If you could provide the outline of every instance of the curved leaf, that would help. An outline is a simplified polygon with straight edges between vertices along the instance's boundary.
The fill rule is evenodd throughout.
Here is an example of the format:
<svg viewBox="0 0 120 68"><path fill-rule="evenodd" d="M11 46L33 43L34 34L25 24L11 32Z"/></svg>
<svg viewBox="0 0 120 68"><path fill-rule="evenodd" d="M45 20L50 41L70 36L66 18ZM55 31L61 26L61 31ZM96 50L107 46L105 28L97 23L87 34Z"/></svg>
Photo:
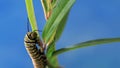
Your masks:
<svg viewBox="0 0 120 68"><path fill-rule="evenodd" d="M47 20L49 18L51 10L52 10L52 7L51 0L41 0L42 6L44 11L45 19Z"/></svg>
<svg viewBox="0 0 120 68"><path fill-rule="evenodd" d="M55 7L57 3L57 0L41 0L42 5L44 12L45 19L48 20L52 12L52 11Z"/></svg>
<svg viewBox="0 0 120 68"><path fill-rule="evenodd" d="M58 0L52 0L52 8L55 8L56 5Z"/></svg>
<svg viewBox="0 0 120 68"><path fill-rule="evenodd" d="M54 39L56 32L56 31L58 27L61 22L61 21L64 17L69 11L73 4L74 4L75 0L60 0L58 3L58 4L52 13L51 17L49 18L47 22L43 31L43 32L42 36L44 41L46 42L44 43L48 43L52 42L53 38Z"/></svg>
<svg viewBox="0 0 120 68"><path fill-rule="evenodd" d="M62 48L58 50L56 50L53 54L53 56L56 56L60 54L64 53L68 51L74 50L80 48L91 46L93 46L101 44L111 43L116 42L120 42L120 38L107 38L103 39L100 39L88 41L76 44L70 47L66 48Z"/></svg>
<svg viewBox="0 0 120 68"><path fill-rule="evenodd" d="M64 29L67 22L67 17L68 19L69 12L68 12L61 21L61 22L58 27L56 31L55 37L55 41L58 41L62 34Z"/></svg>
<svg viewBox="0 0 120 68"><path fill-rule="evenodd" d="M41 0L41 3L44 11L47 12L47 1L45 0Z"/></svg>

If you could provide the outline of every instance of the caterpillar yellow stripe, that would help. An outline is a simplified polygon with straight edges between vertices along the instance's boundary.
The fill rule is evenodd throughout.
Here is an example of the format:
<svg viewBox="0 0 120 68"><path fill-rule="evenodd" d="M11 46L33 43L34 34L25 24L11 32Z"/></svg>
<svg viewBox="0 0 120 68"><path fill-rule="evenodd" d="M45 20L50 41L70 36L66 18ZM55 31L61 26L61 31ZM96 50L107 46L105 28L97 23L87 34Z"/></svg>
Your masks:
<svg viewBox="0 0 120 68"><path fill-rule="evenodd" d="M34 30L34 32L28 32L25 37L24 39L24 43L27 51L29 55L32 60L34 67L35 68L46 68L47 64L47 60L45 55L43 51L42 53L41 50L37 48L36 43L37 45L38 40L37 39L37 34Z"/></svg>

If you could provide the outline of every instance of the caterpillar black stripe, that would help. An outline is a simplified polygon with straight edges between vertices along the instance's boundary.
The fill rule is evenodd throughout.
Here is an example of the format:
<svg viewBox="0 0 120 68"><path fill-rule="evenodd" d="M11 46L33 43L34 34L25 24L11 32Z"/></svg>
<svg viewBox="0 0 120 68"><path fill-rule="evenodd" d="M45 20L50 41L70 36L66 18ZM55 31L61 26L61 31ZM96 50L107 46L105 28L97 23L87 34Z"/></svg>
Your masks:
<svg viewBox="0 0 120 68"><path fill-rule="evenodd" d="M37 33L35 31L33 32L28 32L25 37L24 40L25 45L26 49L32 60L34 67L35 68L46 68L47 62L47 60L44 52L41 52L41 50L37 48L36 44L38 43Z"/></svg>

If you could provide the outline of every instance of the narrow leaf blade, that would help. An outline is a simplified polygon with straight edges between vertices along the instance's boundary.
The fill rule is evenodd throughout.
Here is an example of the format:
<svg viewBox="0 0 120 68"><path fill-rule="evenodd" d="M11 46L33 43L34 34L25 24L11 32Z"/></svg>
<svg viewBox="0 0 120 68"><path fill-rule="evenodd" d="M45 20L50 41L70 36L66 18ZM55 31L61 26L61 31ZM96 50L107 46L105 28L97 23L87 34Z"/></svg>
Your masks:
<svg viewBox="0 0 120 68"><path fill-rule="evenodd" d="M61 21L61 22L58 27L56 31L55 40L56 41L58 41L62 34L66 25L68 16L69 14L69 12L68 12Z"/></svg>
<svg viewBox="0 0 120 68"><path fill-rule="evenodd" d="M104 39L100 39L87 41L85 42L79 43L67 48L62 48L58 50L56 50L53 54L53 56L57 56L58 55L72 50L76 50L76 49L85 47L98 45L103 44L111 43L116 42L120 42L120 38L106 38Z"/></svg>
<svg viewBox="0 0 120 68"><path fill-rule="evenodd" d="M25 0L26 4L26 8L27 10L28 16L32 29L32 31L37 30L38 30L36 20L34 12L34 8L32 0Z"/></svg>

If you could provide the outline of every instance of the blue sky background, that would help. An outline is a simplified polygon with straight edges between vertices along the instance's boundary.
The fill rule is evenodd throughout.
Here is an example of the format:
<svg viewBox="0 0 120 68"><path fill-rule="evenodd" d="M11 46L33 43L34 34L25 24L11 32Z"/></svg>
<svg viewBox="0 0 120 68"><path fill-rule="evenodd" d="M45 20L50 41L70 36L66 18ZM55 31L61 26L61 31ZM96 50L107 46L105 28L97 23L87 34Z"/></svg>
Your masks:
<svg viewBox="0 0 120 68"><path fill-rule="evenodd" d="M102 38L116 37L120 37L120 0L76 0L76 2L71 11L69 17L67 24L67 25L63 34L59 41L57 43L57 49L64 47L68 47L70 45L81 42L95 39ZM32 65L31 61L25 49L23 41L25 35L27 31L26 26L27 18L27 14L24 0L0 0L0 33L0 60L0 68L33 68ZM110 44L106 44L99 46L89 47L80 49L62 54L58 57L59 59L59 63L65 68L120 68L120 43L114 43ZM32 0L34 1L35 11L39 28L40 29L42 30L44 26L45 22L42 9L40 2L40 0Z"/></svg>

